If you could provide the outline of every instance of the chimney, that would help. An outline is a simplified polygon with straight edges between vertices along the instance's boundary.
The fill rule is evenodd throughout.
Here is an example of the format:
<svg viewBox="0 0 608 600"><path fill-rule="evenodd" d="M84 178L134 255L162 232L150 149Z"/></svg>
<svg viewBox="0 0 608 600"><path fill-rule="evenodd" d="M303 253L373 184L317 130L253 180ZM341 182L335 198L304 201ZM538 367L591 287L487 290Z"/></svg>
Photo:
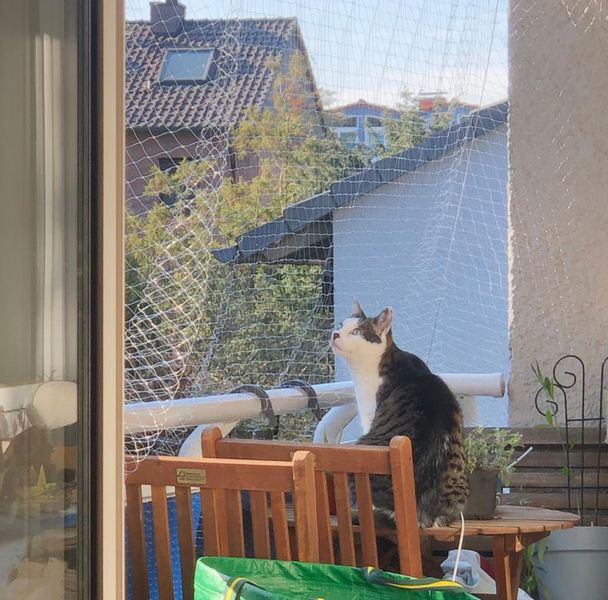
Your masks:
<svg viewBox="0 0 608 600"><path fill-rule="evenodd" d="M179 34L183 29L183 22L185 19L185 5L181 4L178 0L166 0L163 2L151 2L150 7L150 19L152 32L156 34L167 34L173 36Z"/></svg>

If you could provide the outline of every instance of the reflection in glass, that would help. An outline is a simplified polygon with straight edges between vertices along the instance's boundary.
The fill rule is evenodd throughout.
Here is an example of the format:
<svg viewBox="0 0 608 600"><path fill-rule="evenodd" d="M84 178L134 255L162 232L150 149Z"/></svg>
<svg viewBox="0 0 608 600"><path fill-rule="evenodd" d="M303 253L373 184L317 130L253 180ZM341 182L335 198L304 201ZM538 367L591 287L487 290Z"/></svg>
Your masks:
<svg viewBox="0 0 608 600"><path fill-rule="evenodd" d="M76 597L77 401L76 385L77 265L76 209L77 73L76 39L77 3L73 0L26 0L0 3L0 76L3 83L0 98L0 207L0 386L0 598L42 598L52 600Z"/></svg>

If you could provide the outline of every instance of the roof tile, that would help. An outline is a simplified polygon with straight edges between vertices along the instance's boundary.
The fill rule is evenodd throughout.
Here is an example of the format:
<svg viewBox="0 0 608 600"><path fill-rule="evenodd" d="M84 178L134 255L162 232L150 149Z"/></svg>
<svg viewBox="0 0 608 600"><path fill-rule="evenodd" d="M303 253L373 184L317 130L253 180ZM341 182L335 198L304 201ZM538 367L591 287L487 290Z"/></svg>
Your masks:
<svg viewBox="0 0 608 600"><path fill-rule="evenodd" d="M242 120L250 109L260 109L268 102L274 75L268 63L272 59L282 59L294 46L294 36L299 35L296 20L291 18L272 19L185 20L183 32L175 36L153 33L149 22L126 22L126 127L131 128L170 129L214 127L229 128ZM167 50L174 48L215 48L213 67L206 82L161 83L160 76Z"/></svg>

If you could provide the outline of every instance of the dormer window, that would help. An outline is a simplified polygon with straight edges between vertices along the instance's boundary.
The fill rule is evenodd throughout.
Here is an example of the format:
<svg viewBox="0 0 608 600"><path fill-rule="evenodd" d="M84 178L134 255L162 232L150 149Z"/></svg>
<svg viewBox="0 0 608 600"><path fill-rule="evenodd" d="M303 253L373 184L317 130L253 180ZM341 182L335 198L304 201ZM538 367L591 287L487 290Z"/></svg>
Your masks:
<svg viewBox="0 0 608 600"><path fill-rule="evenodd" d="M207 80L212 60L213 49L169 49L164 62L160 78L161 82L202 82Z"/></svg>

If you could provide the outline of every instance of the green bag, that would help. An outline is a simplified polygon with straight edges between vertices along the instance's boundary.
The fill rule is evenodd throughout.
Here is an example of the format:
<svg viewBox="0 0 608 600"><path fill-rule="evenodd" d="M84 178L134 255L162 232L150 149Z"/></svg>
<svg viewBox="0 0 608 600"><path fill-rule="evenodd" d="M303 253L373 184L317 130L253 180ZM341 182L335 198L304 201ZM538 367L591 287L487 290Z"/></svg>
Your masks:
<svg viewBox="0 0 608 600"><path fill-rule="evenodd" d="M272 560L217 557L204 557L198 560L195 573L194 600L392 600L474 600L473 596L467 593L462 586L454 582L428 578L420 579L385 572L371 568L365 569L341 566Z"/></svg>

